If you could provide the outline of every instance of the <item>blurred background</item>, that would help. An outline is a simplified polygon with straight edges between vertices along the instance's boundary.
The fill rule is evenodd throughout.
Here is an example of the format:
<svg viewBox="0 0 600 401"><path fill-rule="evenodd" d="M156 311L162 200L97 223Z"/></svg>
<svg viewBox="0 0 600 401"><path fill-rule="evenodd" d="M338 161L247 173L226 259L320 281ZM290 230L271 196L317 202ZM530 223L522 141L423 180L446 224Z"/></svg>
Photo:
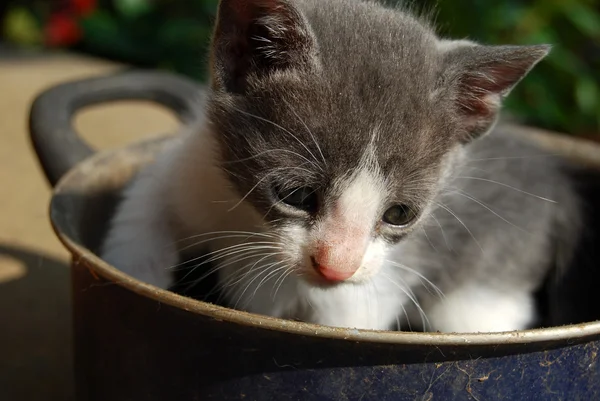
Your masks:
<svg viewBox="0 0 600 401"><path fill-rule="evenodd" d="M551 55L522 82L508 99L506 107L512 114L533 125L585 137L593 137L600 132L600 0L505 0L499 1L477 0L414 0L416 7L435 11L441 34L461 38L469 38L492 44L521 44L550 43L555 45ZM5 0L0 7L0 17L4 41L13 45L33 49L42 47L63 48L140 66L172 70L200 80L205 78L205 55L218 0ZM399 0L387 0L393 4Z"/></svg>

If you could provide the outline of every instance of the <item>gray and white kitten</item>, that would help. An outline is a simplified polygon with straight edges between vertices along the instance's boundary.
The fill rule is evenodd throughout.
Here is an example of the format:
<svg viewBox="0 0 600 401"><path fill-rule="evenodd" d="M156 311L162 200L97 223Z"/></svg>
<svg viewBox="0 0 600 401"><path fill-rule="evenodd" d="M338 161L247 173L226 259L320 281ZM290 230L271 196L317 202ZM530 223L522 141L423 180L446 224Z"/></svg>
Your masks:
<svg viewBox="0 0 600 401"><path fill-rule="evenodd" d="M228 305L256 313L334 326L376 329L415 328L448 332L504 331L532 327L537 319L533 294L556 263L568 264L573 252L579 219L576 197L558 161L505 129L494 127L503 98L549 50L549 46L486 46L467 41L440 40L429 25L410 15L368 0L221 0L212 46L210 95L197 124L175 139L133 182L115 216L100 256L132 276L162 288L170 288L184 238L208 250Z"/></svg>

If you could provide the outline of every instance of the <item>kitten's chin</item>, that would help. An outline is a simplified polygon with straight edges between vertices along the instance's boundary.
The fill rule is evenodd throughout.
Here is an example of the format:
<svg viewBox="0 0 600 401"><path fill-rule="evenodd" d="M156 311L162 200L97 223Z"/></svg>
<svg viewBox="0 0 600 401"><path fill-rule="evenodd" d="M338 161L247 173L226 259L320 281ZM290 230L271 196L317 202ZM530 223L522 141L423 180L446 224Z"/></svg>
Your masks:
<svg viewBox="0 0 600 401"><path fill-rule="evenodd" d="M343 285L338 285L326 291L314 286L309 287L301 284L299 288L299 301L293 315L292 319L325 326L349 329L388 330L392 327L394 316L388 316L372 302L368 298L374 301L368 291L369 286Z"/></svg>
<svg viewBox="0 0 600 401"><path fill-rule="evenodd" d="M330 289L343 287L347 286L360 285L369 280L361 275L356 275L344 280L332 280L325 277L317 272L313 270L314 271L305 271L297 276L300 282L309 287L323 289Z"/></svg>

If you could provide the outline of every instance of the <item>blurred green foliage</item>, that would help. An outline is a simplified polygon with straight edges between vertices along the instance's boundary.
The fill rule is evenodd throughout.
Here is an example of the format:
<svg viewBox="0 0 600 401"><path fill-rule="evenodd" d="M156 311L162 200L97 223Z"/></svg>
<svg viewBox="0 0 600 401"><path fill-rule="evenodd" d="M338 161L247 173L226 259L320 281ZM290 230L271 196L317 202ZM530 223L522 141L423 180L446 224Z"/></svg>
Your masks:
<svg viewBox="0 0 600 401"><path fill-rule="evenodd" d="M507 100L505 106L511 113L530 124L578 135L600 135L600 0L382 0L387 3L412 2L417 8L434 9L440 34L456 38L468 38L489 44L528 44L549 43L554 45L551 54L534 69L527 78L520 83ZM206 76L206 56L218 0L9 0L3 26L5 37L15 42L30 45L48 45L61 46L146 67L156 67L175 71L203 81Z"/></svg>
<svg viewBox="0 0 600 401"><path fill-rule="evenodd" d="M596 0L449 0L441 0L436 4L437 24L442 35L460 38L468 38L489 44L533 44L548 43L553 45L553 49L548 57L536 66L532 72L516 87L505 103L506 109L530 124L578 135L600 135L600 1ZM428 0L426 6L431 7L435 2Z"/></svg>
<svg viewBox="0 0 600 401"><path fill-rule="evenodd" d="M205 80L208 48L217 7L218 0L180 0L176 1L162 0L134 0L106 1L99 0L100 4L105 6L81 20L81 25L85 33L81 42L77 44L76 49L138 65L161 68L178 72L199 80Z"/></svg>
<svg viewBox="0 0 600 401"><path fill-rule="evenodd" d="M128 63L142 67L166 69L187 75L200 81L206 77L207 51L219 0L8 0L4 17L0 15L3 37L9 41L26 47L60 47Z"/></svg>

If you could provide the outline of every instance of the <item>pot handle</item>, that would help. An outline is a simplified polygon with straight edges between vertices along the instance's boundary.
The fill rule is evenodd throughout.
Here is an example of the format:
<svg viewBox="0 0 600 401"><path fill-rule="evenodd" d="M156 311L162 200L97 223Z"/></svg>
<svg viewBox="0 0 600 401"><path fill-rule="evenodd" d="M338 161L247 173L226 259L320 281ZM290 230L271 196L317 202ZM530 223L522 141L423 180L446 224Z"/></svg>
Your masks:
<svg viewBox="0 0 600 401"><path fill-rule="evenodd" d="M194 119L205 93L200 85L189 79L168 73L160 72L130 71L108 76L97 77L61 84L46 90L37 97L31 106L29 120L30 137L37 156L48 181L53 187L63 175L75 165L93 154L94 150L77 134L72 125L72 116L81 108L95 104L119 100L142 100L153 101L174 110L184 125Z"/></svg>

